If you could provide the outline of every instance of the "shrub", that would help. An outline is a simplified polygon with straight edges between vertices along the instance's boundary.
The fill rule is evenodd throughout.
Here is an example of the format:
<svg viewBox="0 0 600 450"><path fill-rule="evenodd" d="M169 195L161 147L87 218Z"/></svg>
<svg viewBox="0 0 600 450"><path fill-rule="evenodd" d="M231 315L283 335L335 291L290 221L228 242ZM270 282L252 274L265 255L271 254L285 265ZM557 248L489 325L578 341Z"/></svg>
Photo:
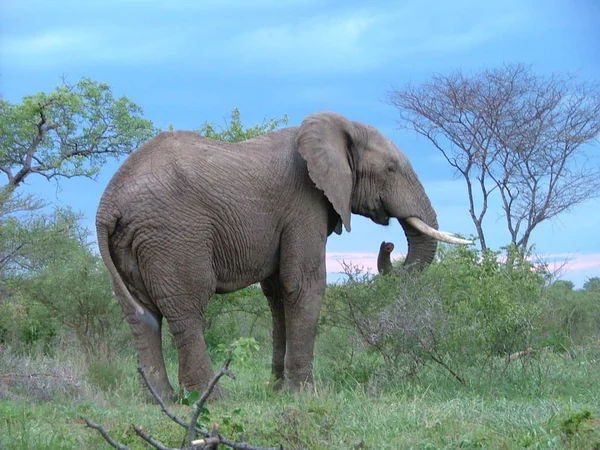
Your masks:
<svg viewBox="0 0 600 450"><path fill-rule="evenodd" d="M540 345L550 347L559 352L569 351L573 346L583 346L593 343L597 343L600 339L600 291L595 290L595 282L592 278L590 282L586 282L582 290L574 290L573 283L560 280L553 283L548 289L545 296L545 300L542 305L543 310L540 334Z"/></svg>
<svg viewBox="0 0 600 450"><path fill-rule="evenodd" d="M217 295L208 303L204 328L206 345L212 353L219 352L221 348L226 347L239 337L253 337L262 344L270 338L271 316L267 301L260 288L255 285L232 293Z"/></svg>
<svg viewBox="0 0 600 450"><path fill-rule="evenodd" d="M442 252L440 259L425 276L430 276L439 280L440 292L444 307L451 323L452 341L458 346L466 346L469 351L461 356L469 358L480 356L486 359L492 356L509 354L524 349L530 345L534 332L539 325L540 303L545 283L546 275L543 268L537 268L513 247L504 248L502 252L489 250L481 252L473 248L460 246Z"/></svg>
<svg viewBox="0 0 600 450"><path fill-rule="evenodd" d="M72 251L68 260L51 262L37 272L13 281L12 285L15 291L19 293L21 303L28 311L29 328L21 327L26 334L22 341L37 340L44 336L58 323L64 331L71 331L82 346L88 359L94 360L100 357L110 358L114 351L130 340L129 332L125 326L121 308L114 296L108 272L99 257L93 254L86 247L80 246ZM36 313L32 317L31 310Z"/></svg>
<svg viewBox="0 0 600 450"><path fill-rule="evenodd" d="M363 274L356 267L346 266L347 281L328 289L323 311L322 325L354 330L365 344L378 352L388 373L395 377L416 375L425 364L441 368L458 380L464 381L459 368L474 366L529 347L539 325L540 301L546 274L536 268L513 249L507 248L504 253L487 251L482 253L475 249L462 246L441 251L438 260L422 273L410 273L398 266L387 276Z"/></svg>

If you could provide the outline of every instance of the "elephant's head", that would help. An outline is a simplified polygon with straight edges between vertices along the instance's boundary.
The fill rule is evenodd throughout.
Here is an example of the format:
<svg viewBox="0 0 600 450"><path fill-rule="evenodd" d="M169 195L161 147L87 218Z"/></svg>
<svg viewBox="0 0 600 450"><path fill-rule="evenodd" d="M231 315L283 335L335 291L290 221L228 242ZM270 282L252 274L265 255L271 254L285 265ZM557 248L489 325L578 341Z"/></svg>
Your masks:
<svg viewBox="0 0 600 450"><path fill-rule="evenodd" d="M341 218L336 231L341 234L341 223L349 232L351 213L362 215L381 225L388 225L390 218L398 219L405 232L408 242L408 254L404 264L421 269L431 263L434 257L438 240L456 244L465 244L470 242L439 231L436 214L423 187L406 156L388 139L372 126L353 121L333 112L320 112L308 116L301 125L296 140L299 152L307 162L309 174L316 186L323 191Z"/></svg>

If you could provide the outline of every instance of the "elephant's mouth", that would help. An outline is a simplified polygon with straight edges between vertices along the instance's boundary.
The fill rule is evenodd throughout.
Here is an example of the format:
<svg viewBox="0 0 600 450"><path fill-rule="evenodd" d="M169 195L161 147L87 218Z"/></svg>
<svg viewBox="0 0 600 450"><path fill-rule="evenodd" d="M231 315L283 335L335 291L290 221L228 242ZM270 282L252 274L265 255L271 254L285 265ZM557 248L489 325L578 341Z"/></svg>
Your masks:
<svg viewBox="0 0 600 450"><path fill-rule="evenodd" d="M374 210L370 216L371 220L372 220L377 224L386 226L389 225L391 215L385 210L386 209L382 207Z"/></svg>
<svg viewBox="0 0 600 450"><path fill-rule="evenodd" d="M386 226L389 225L391 215L384 207L382 199L379 199L378 205L369 212L369 218L377 224Z"/></svg>
<svg viewBox="0 0 600 450"><path fill-rule="evenodd" d="M389 225L390 220L390 216L388 214L384 213L380 214L377 214L375 218L373 219L375 223L386 226Z"/></svg>

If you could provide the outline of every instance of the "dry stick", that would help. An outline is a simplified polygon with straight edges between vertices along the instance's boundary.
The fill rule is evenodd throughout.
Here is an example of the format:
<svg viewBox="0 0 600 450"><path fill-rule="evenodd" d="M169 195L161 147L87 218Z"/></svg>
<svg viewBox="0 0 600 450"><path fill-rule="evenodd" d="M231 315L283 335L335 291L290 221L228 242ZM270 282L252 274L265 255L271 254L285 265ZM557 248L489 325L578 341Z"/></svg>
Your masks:
<svg viewBox="0 0 600 450"><path fill-rule="evenodd" d="M193 439L195 439L196 435L195 429L197 421L202 411L203 406L219 380L222 376L226 375L235 380L235 375L228 369L231 362L231 357L228 357L217 373L210 382L207 388L194 406L192 415L188 429L187 440L187 445L191 447Z"/></svg>
<svg viewBox="0 0 600 450"><path fill-rule="evenodd" d="M151 384L146 373L144 368L142 366L138 366L138 371L141 375L146 385L151 393L155 399L160 405L163 412L172 420L176 423L185 428L188 429L190 426L177 416L170 411L167 406L163 400L159 395ZM210 433L206 430L203 430L196 427L196 432L197 432L205 437L210 437Z"/></svg>
<svg viewBox="0 0 600 450"><path fill-rule="evenodd" d="M511 362L515 360L523 357L528 356L534 353L534 349L530 347L526 349L522 351L521 351L511 354L507 357L507 362Z"/></svg>
<svg viewBox="0 0 600 450"><path fill-rule="evenodd" d="M102 436L110 445L119 450L131 450L126 446L121 444L113 440L107 432L101 425L93 423L86 418L83 418L87 425L89 427L98 431Z"/></svg>
<svg viewBox="0 0 600 450"><path fill-rule="evenodd" d="M189 430L189 425L170 411L163 400L158 394L151 384L143 367L138 365L138 370L142 377L146 385L155 399L156 399L165 414L176 423ZM284 447L277 448L273 447L265 448L252 446L244 442L236 442L228 439L222 436L217 436L220 440L221 444L228 446L236 450L280 450ZM207 443L213 443L211 434L207 431L195 426L194 427L195 431L206 438Z"/></svg>
<svg viewBox="0 0 600 450"><path fill-rule="evenodd" d="M205 438L193 441L192 444L195 446L203 445L207 448L212 448L210 447L218 448L218 444L222 443L219 437L211 437L209 438Z"/></svg>
<svg viewBox="0 0 600 450"><path fill-rule="evenodd" d="M506 361L505 366L502 372L501 377L502 378L507 370L511 362L520 358L532 355L535 351L533 348L529 347L527 349L511 354L507 357L505 361Z"/></svg>
<svg viewBox="0 0 600 450"><path fill-rule="evenodd" d="M174 450L169 447L165 446L161 443L155 440L150 433L146 432L141 426L134 425L134 429L137 435L139 436L151 445L158 450Z"/></svg>
<svg viewBox="0 0 600 450"><path fill-rule="evenodd" d="M448 370L460 383L464 385L465 383L464 379L459 375L447 364L443 360L439 355L436 349L437 347L437 340L433 331L434 330L428 329L429 332L432 338L434 345L433 351L429 353L430 358L437 363Z"/></svg>

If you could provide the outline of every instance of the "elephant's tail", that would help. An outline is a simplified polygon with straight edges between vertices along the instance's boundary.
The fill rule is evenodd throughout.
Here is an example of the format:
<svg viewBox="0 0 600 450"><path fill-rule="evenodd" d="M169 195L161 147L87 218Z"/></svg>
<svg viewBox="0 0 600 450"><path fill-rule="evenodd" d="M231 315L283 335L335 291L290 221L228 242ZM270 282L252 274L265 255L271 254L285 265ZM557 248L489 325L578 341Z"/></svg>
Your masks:
<svg viewBox="0 0 600 450"><path fill-rule="evenodd" d="M97 238L100 254L112 277L115 291L117 291L117 295L121 301L127 302L134 310L137 319L150 326L154 329L158 329L158 323L155 317L140 305L138 301L134 298L129 290L126 286L112 258L108 243L108 237L115 230L116 221L107 222L97 217L96 224L97 234Z"/></svg>

